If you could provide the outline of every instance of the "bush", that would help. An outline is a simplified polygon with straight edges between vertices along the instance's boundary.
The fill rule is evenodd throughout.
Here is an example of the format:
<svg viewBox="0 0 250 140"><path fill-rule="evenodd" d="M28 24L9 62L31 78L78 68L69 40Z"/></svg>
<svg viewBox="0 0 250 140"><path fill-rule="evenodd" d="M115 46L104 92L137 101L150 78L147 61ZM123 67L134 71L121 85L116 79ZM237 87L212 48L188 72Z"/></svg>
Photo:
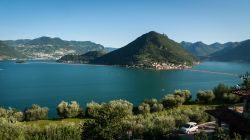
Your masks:
<svg viewBox="0 0 250 140"><path fill-rule="evenodd" d="M240 101L240 97L237 95L230 93L224 93L222 99L224 102L229 103L236 103Z"/></svg>
<svg viewBox="0 0 250 140"><path fill-rule="evenodd" d="M150 107L150 112L158 112L163 110L163 105L156 100L158 99L153 99L155 98L148 100L144 100L142 104L145 103L143 104L148 104Z"/></svg>
<svg viewBox="0 0 250 140"><path fill-rule="evenodd" d="M214 96L213 91L209 90L204 91L200 90L199 92L198 90L197 97L199 101L207 103L212 101L215 97L215 94Z"/></svg>
<svg viewBox="0 0 250 140"><path fill-rule="evenodd" d="M191 92L188 90L182 90L178 89L180 90L175 90L174 95L177 95L184 98L185 100L185 102L187 102L191 100L192 98Z"/></svg>
<svg viewBox="0 0 250 140"><path fill-rule="evenodd" d="M151 108L151 112L158 112L163 110L163 104L159 103L155 103L157 104L153 104L153 106Z"/></svg>
<svg viewBox="0 0 250 140"><path fill-rule="evenodd" d="M5 118L0 118L0 139L3 140L20 140L24 139L23 134L23 130L22 125L18 122L13 122Z"/></svg>
<svg viewBox="0 0 250 140"><path fill-rule="evenodd" d="M26 122L27 121L42 120L47 119L48 117L48 113L49 109L46 107L40 107L39 105L35 104L34 104L29 108L27 108L24 112Z"/></svg>
<svg viewBox="0 0 250 140"><path fill-rule="evenodd" d="M24 134L25 140L32 140L36 139L41 140L77 140L81 140L81 131L80 126L74 123L65 123L61 124L50 124L44 127L40 127L36 125L29 125L24 127L25 129L25 136Z"/></svg>
<svg viewBox="0 0 250 140"><path fill-rule="evenodd" d="M69 102L62 101L58 104L57 109L57 114L62 118L74 118L78 116L81 112L80 105L75 101L71 101L71 104L67 103Z"/></svg>
<svg viewBox="0 0 250 140"><path fill-rule="evenodd" d="M132 112L133 106L130 102L122 100L114 100L116 101L111 101L108 103L99 104L94 102L87 104L87 108L86 113L90 118L90 120L86 120L82 125L83 134L82 132L82 134L84 139L116 139L121 137L123 133L122 122L126 117L132 115Z"/></svg>
<svg viewBox="0 0 250 140"><path fill-rule="evenodd" d="M185 102L185 98L181 97L178 95L167 95L162 99L162 103L164 107L164 108L168 108L177 107L181 105Z"/></svg>
<svg viewBox="0 0 250 140"><path fill-rule="evenodd" d="M139 105L138 109L140 114L145 114L150 113L150 105L146 103L141 103L143 104Z"/></svg>
<svg viewBox="0 0 250 140"><path fill-rule="evenodd" d="M15 110L17 109L11 108L7 109L3 108L0 107L0 119L2 117L3 118L7 118L5 119L11 118L16 119L18 121L23 121L24 117L23 112L19 111Z"/></svg>
<svg viewBox="0 0 250 140"><path fill-rule="evenodd" d="M216 101L217 100L221 100L223 98L223 94L226 93L230 93L231 92L231 88L230 87L225 85L225 84L220 83L220 84L213 89L213 92L215 96Z"/></svg>

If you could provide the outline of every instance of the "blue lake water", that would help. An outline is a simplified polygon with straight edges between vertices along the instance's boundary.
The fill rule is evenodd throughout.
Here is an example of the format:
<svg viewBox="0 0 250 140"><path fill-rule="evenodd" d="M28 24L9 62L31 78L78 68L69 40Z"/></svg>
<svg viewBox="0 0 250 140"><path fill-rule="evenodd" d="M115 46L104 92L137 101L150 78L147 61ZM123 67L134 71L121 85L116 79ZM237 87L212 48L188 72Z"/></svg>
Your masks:
<svg viewBox="0 0 250 140"><path fill-rule="evenodd" d="M52 61L30 61L26 64L16 64L12 61L0 61L0 106L7 107L14 107L18 109L23 109L34 103L51 108L50 109L49 117L55 117L56 113L55 109L57 104L62 100L68 101L75 100L79 102L84 107L88 102L92 101L103 102L115 99L125 99L137 105L146 98L155 98L159 99L176 89L188 89L191 91L194 99L198 90L202 89L204 90L211 89L220 83L224 83L230 85L234 85L241 82L237 75L250 71L250 65L246 64L219 62L205 62L193 67L191 70L179 70L161 71L134 69L130 69L118 67L106 66L85 65L63 64L59 64Z"/></svg>

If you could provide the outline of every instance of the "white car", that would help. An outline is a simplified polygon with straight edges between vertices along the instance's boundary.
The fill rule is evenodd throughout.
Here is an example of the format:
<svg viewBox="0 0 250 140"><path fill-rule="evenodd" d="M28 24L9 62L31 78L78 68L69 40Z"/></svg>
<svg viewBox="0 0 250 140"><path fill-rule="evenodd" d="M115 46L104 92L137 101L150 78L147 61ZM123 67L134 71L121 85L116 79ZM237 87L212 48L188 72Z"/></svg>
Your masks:
<svg viewBox="0 0 250 140"><path fill-rule="evenodd" d="M197 123L193 122L188 122L187 124L182 127L181 127L180 131L184 133L189 134L190 132L194 132L198 130L198 128Z"/></svg>

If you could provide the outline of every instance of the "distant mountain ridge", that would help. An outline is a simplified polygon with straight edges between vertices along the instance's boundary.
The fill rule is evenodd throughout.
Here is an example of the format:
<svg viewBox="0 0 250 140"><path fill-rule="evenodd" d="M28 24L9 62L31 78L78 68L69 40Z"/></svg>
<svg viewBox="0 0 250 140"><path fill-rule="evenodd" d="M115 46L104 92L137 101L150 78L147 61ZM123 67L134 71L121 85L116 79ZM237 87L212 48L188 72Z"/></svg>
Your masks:
<svg viewBox="0 0 250 140"><path fill-rule="evenodd" d="M230 42L222 44L217 42L212 44L208 45L204 43L199 41L199 42L192 43L183 41L182 40L181 44L184 48L194 55L200 58L203 57L209 56L210 55L214 53L227 47L233 46L234 45L238 43Z"/></svg>
<svg viewBox="0 0 250 140"><path fill-rule="evenodd" d="M181 42L182 46L190 52L196 56L203 60L214 61L226 61L241 62L245 62L249 63L250 61L250 54L249 56L250 48L250 39L248 40L247 40L239 42L228 42L223 44L217 43L215 43L208 45L201 42L192 43L188 42Z"/></svg>
<svg viewBox="0 0 250 140"><path fill-rule="evenodd" d="M249 63L250 61L250 39L248 40L247 40L240 42L233 43L229 44L229 46L208 56L208 60L221 61L228 61L241 62L245 62Z"/></svg>
<svg viewBox="0 0 250 140"><path fill-rule="evenodd" d="M12 40L8 40L2 41L2 44L5 44L5 46L15 50L21 55L26 57L22 57L22 58L31 59L58 59L65 55L70 54L83 54L90 51L109 51L110 49L108 50L103 46L90 41L67 41L56 37L56 38L47 37L43 36L35 39L26 39ZM16 57L10 54L4 54L7 56L9 55L9 57L4 57L6 59L21 59L20 57Z"/></svg>

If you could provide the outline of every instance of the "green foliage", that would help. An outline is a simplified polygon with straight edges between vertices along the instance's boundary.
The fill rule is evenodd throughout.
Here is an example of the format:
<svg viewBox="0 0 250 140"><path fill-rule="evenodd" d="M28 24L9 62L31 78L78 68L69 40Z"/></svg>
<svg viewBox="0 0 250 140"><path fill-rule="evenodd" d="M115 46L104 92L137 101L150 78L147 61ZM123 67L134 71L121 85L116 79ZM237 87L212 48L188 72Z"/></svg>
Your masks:
<svg viewBox="0 0 250 140"><path fill-rule="evenodd" d="M24 140L23 128L21 124L18 122L14 122L9 119L4 118L0 118L0 139L3 140Z"/></svg>
<svg viewBox="0 0 250 140"><path fill-rule="evenodd" d="M0 139L3 140L80 140L81 138L81 132L80 125L76 125L75 123L68 123L54 124L50 124L44 127L41 127L35 124L33 125L24 125L19 122L13 122L9 120L2 118L0 118Z"/></svg>
<svg viewBox="0 0 250 140"><path fill-rule="evenodd" d="M151 99L147 100L147 99L142 102L144 103L140 104L145 106L145 104L149 105L149 110L151 113L156 112L162 111L163 109L163 105L159 102L157 101L159 100L152 98L154 99ZM140 111L140 106L138 107L139 113L143 113L141 112Z"/></svg>
<svg viewBox="0 0 250 140"><path fill-rule="evenodd" d="M17 50L14 48L10 46L9 46L2 41L0 41L0 58L3 59L11 59L16 58L20 59L27 58Z"/></svg>
<svg viewBox="0 0 250 140"><path fill-rule="evenodd" d="M220 84L213 89L214 95L215 95L215 99L219 100L223 99L223 94L226 93L230 93L231 92L231 88L230 87L225 85L225 84L220 83Z"/></svg>
<svg viewBox="0 0 250 140"><path fill-rule="evenodd" d="M77 125L73 123L64 123L62 124L50 124L45 127L38 127L37 125L27 126L23 127L25 128L25 139L28 140L81 140L81 130L80 125Z"/></svg>
<svg viewBox="0 0 250 140"><path fill-rule="evenodd" d="M205 131L202 130L200 133L195 133L194 136L195 140L208 140L208 136Z"/></svg>
<svg viewBox="0 0 250 140"><path fill-rule="evenodd" d="M138 109L140 114L145 114L150 113L150 105L146 103L141 103L143 104L139 105Z"/></svg>
<svg viewBox="0 0 250 140"><path fill-rule="evenodd" d="M69 54L64 56L60 58L57 62L67 62L69 61L75 63L89 63L93 60L104 55L106 53L103 51L91 51L89 52L88 52L84 54L80 55L74 54Z"/></svg>
<svg viewBox="0 0 250 140"><path fill-rule="evenodd" d="M185 98L178 95L175 95L169 94L163 97L165 98L162 99L162 103L165 109L166 108L170 108L177 107L181 105L185 102Z"/></svg>
<svg viewBox="0 0 250 140"><path fill-rule="evenodd" d="M198 91L197 95L197 99L202 102L209 103L207 102L212 102L215 97L214 93L212 92L214 91L208 90L204 91L200 90L201 91Z"/></svg>
<svg viewBox="0 0 250 140"><path fill-rule="evenodd" d="M224 102L229 103L236 103L240 101L240 96L236 95L237 94L228 93L224 93L222 99Z"/></svg>
<svg viewBox="0 0 250 140"><path fill-rule="evenodd" d="M217 140L229 140L230 138L225 132L223 128L221 127L217 127L215 130L215 132L213 136L214 139Z"/></svg>
<svg viewBox="0 0 250 140"><path fill-rule="evenodd" d="M192 98L191 92L188 90L182 90L178 89L180 90L175 90L174 95L177 95L184 98L185 100L185 102L189 102Z"/></svg>
<svg viewBox="0 0 250 140"><path fill-rule="evenodd" d="M123 100L116 100L106 103L100 104L93 102L87 104L87 110L86 112L87 116L91 118L91 120L86 120L82 125L83 132L82 134L84 139L116 139L122 136L123 132L122 126L121 124L122 120L128 116L132 115L132 111L133 105L127 101Z"/></svg>
<svg viewBox="0 0 250 140"><path fill-rule="evenodd" d="M34 104L29 108L27 108L24 112L26 122L27 121L41 120L49 118L48 117L48 113L49 109L46 107L40 107L39 105L35 104Z"/></svg>
<svg viewBox="0 0 250 140"><path fill-rule="evenodd" d="M12 108L7 109L0 107L0 118L6 118L6 119L10 118L14 119L18 121L23 121L24 117L23 112L17 111L16 109Z"/></svg>
<svg viewBox="0 0 250 140"><path fill-rule="evenodd" d="M57 109L57 114L62 118L73 118L78 116L81 112L80 105L75 101L71 101L70 105L68 102L62 101L58 104Z"/></svg>

